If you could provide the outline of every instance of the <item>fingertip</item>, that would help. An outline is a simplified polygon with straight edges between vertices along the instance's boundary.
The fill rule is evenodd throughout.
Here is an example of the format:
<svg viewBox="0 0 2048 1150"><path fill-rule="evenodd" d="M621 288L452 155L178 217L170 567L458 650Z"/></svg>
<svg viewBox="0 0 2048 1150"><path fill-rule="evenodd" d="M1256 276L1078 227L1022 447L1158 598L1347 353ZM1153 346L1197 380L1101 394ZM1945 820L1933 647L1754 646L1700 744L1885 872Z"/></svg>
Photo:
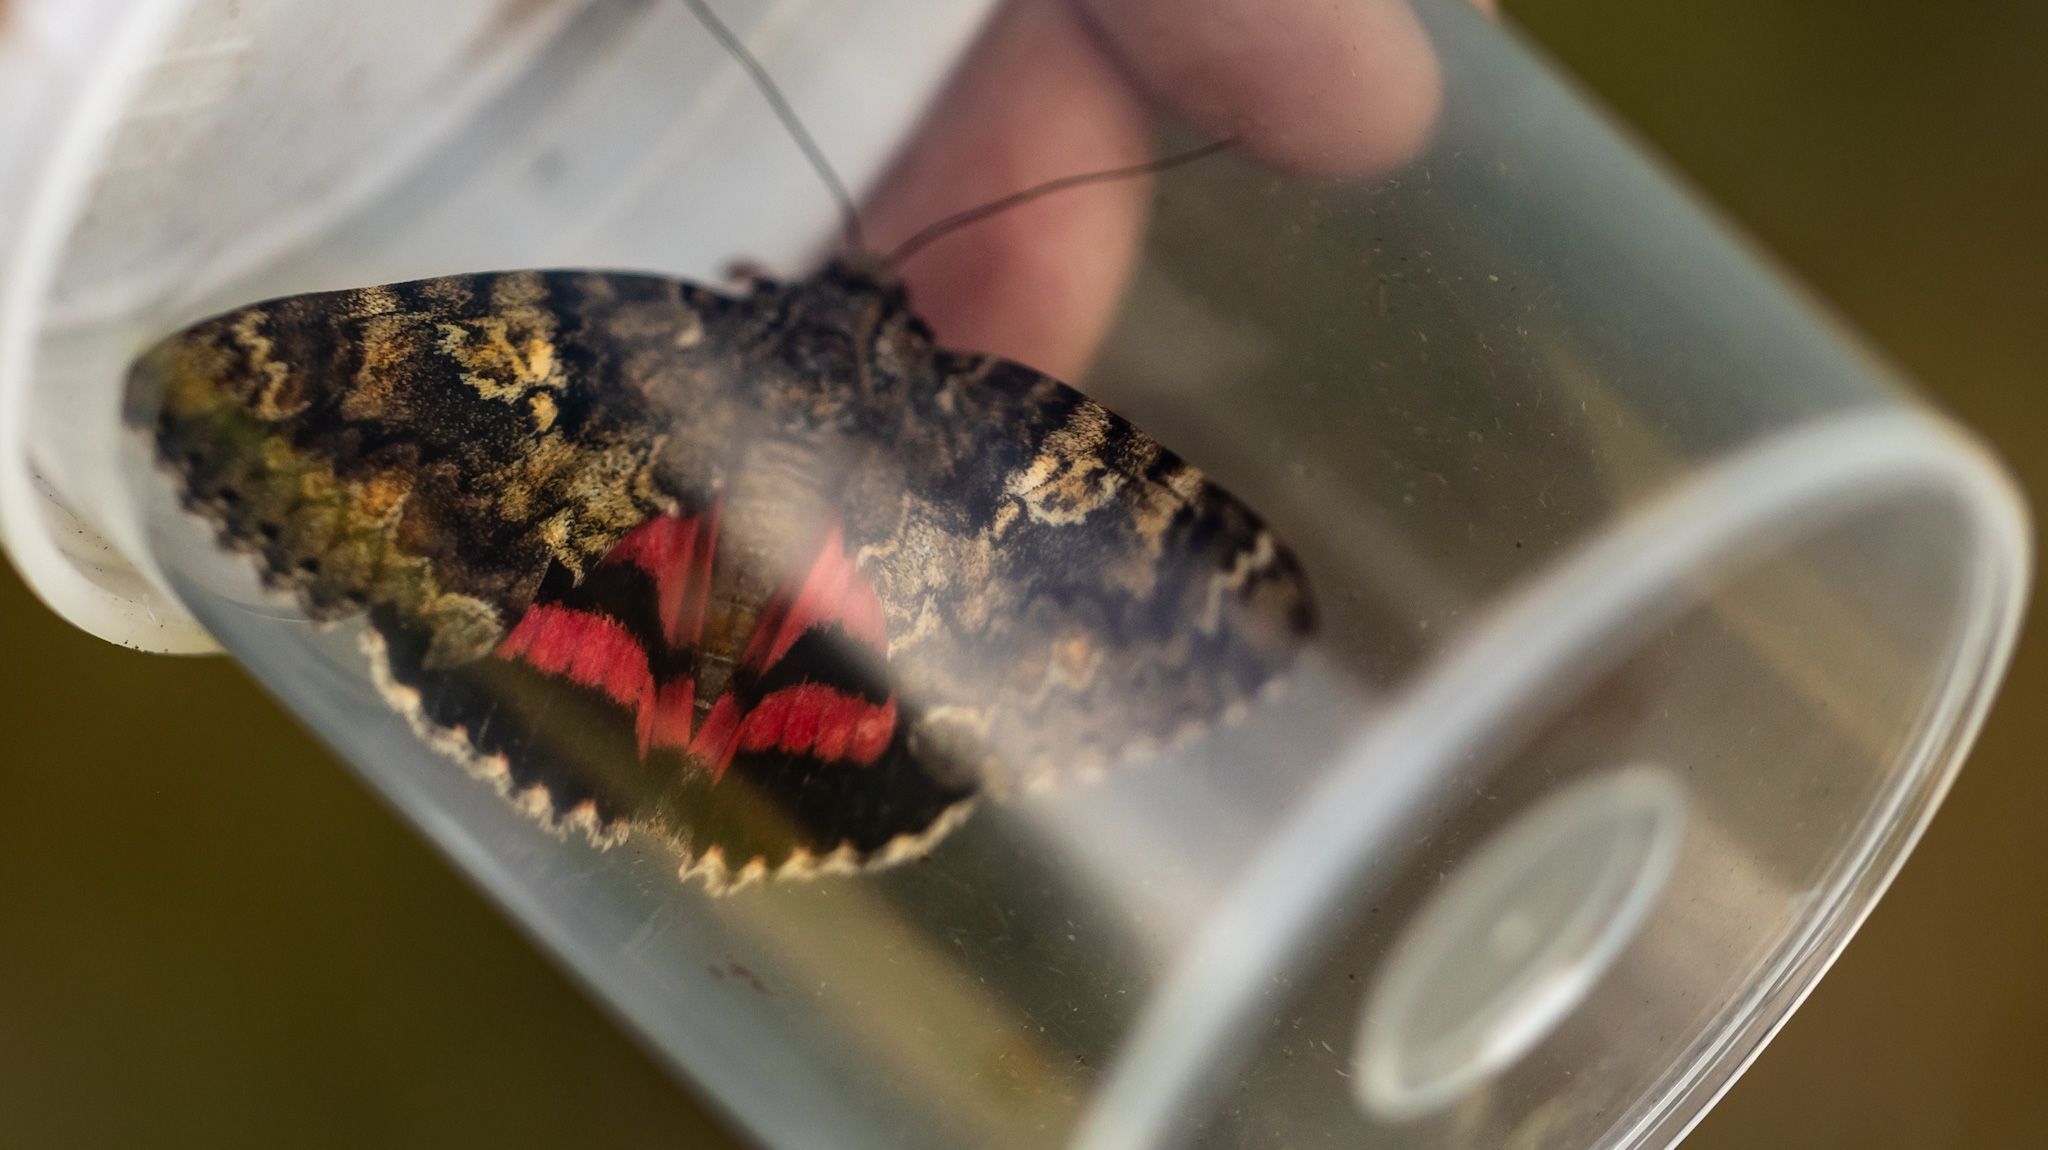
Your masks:
<svg viewBox="0 0 2048 1150"><path fill-rule="evenodd" d="M1214 0L1198 7L1174 0L1088 0L1085 9L1100 40L1156 98L1211 134L1233 136L1249 155L1296 173L1314 176L1356 176L1385 171L1413 158L1428 145L1443 102L1443 74L1426 32L1404 0L1356 0L1350 3L1274 5L1264 0Z"/></svg>
<svg viewBox="0 0 2048 1150"><path fill-rule="evenodd" d="M1149 113L1067 5L1059 0L1018 0L999 13L908 152L898 160L865 216L870 234L883 250L938 220L1055 178L1119 167L1150 157L1153 145ZM944 344L1013 358L1064 379L1083 370L1105 333L1137 257L1150 180L1109 182L1034 201L944 236L901 268L914 305Z"/></svg>

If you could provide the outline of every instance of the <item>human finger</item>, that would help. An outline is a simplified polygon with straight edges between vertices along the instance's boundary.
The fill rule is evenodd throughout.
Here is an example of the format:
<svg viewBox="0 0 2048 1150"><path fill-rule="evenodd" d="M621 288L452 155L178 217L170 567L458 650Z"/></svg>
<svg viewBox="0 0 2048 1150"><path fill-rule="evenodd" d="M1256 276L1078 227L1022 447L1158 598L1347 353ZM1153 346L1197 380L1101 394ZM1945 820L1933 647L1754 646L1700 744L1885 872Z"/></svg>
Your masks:
<svg viewBox="0 0 2048 1150"><path fill-rule="evenodd" d="M1358 175L1384 171L1414 156L1426 143L1442 103L1442 73L1426 32L1404 0L1072 0L1108 50L1155 100L1214 136L1233 136L1247 152L1276 166L1310 175Z"/></svg>
<svg viewBox="0 0 2048 1150"><path fill-rule="evenodd" d="M920 136L894 166L864 214L865 228L881 251L954 212L976 207L1050 179L1127 165L1150 157L1153 141L1148 110L1070 4L1060 0L1016 0L998 13L966 60ZM1151 180L1134 178L1035 200L944 237L901 268L915 306L947 345L1004 355L1067 379L1084 368L1108 326L1135 263Z"/></svg>

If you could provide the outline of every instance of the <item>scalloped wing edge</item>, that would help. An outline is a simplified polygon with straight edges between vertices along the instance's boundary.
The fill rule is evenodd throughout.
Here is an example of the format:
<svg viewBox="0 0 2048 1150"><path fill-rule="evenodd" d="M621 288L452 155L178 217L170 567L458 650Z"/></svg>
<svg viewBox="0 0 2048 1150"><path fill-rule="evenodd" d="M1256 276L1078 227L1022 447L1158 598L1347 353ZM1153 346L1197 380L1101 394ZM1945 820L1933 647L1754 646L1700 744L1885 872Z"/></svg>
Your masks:
<svg viewBox="0 0 2048 1150"><path fill-rule="evenodd" d="M681 882L701 881L709 895L730 895L762 881L807 880L832 875L850 875L884 869L926 856L972 813L976 799L971 796L947 807L933 822L918 832L898 835L864 855L849 840L822 854L799 846L777 861L758 854L735 865L717 843L697 851L651 825L624 819L600 820L594 803L586 800L565 811L558 811L552 794L540 783L515 788L506 756L479 752L464 729L445 727L426 717L419 690L392 677L384 637L366 622L360 641L374 687L424 745L461 766L467 773L489 785L522 814L535 821L546 833L563 840L580 833L593 848L606 852L638 834L677 854L676 874Z"/></svg>

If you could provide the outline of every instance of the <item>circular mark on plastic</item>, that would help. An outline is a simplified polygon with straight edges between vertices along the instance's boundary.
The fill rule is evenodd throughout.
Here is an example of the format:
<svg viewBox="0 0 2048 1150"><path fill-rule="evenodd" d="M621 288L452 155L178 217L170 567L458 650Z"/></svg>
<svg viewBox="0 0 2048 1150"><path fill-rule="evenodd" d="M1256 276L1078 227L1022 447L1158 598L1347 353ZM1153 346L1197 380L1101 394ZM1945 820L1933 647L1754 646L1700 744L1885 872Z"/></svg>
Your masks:
<svg viewBox="0 0 2048 1150"><path fill-rule="evenodd" d="M1637 765L1574 783L1520 815L1473 854L1407 924L1364 1002L1355 1053L1357 1098L1370 1114L1386 1122L1412 1121L1437 1113L1526 1054L1577 1007L1642 926L1673 868L1685 835L1686 794L1663 768Z"/></svg>

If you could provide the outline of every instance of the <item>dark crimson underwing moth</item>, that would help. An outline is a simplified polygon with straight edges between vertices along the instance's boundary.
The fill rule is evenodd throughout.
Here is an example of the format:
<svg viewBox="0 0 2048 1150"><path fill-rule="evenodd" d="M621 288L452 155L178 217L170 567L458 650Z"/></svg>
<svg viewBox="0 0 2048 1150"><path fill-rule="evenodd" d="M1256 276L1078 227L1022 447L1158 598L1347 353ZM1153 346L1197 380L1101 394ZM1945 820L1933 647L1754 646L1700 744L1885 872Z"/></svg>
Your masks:
<svg viewBox="0 0 2048 1150"><path fill-rule="evenodd" d="M1055 180L935 223L886 256L839 258L811 277L729 295L670 278L598 271L525 271L444 278L274 300L205 320L155 345L131 370L128 405L186 502L317 622L362 615L372 678L425 742L457 758L555 831L580 830L601 847L643 834L678 851L682 876L725 891L765 877L852 871L921 855L987 794L1006 795L1143 756L1237 713L1281 674L1314 626L1312 599L1296 559L1245 506L1118 416L1058 381L1012 362L937 348L892 267L937 236L1049 191L1171 167L1214 152L1227 141L1135 167ZM863 248L853 201L759 63L702 0L684 2L747 71L841 205L850 251Z"/></svg>
<svg viewBox="0 0 2048 1150"><path fill-rule="evenodd" d="M1129 423L1060 382L1010 361L940 349L880 261L850 259L794 283L757 282L737 296L650 275L561 270L461 276L276 300L208 319L157 344L131 370L130 403L186 501L317 621L362 614L377 683L420 732L556 830L579 829L601 845L647 834L681 852L681 873L720 890L766 876L848 871L918 855L958 822L977 798L1096 771L1183 739L1246 705L1284 669L1314 625L1311 597L1298 562L1249 509Z"/></svg>

